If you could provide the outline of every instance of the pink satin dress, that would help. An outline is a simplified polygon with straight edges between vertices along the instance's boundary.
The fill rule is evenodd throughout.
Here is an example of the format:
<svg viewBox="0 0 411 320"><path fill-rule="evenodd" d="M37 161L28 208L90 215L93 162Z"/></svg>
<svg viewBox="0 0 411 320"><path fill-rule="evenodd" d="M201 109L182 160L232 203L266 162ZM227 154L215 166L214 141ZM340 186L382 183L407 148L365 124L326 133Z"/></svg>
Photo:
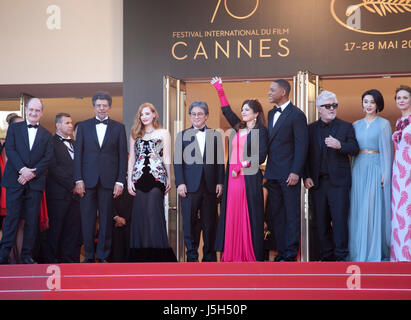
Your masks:
<svg viewBox="0 0 411 320"><path fill-rule="evenodd" d="M224 249L221 260L223 262L255 262L256 260L254 253L252 241L249 214L246 194L245 181L242 168L239 175L235 178L232 177L232 169L235 164L243 161L243 153L247 138L247 134L240 136L238 131L236 136L232 141L232 151L230 159L227 197L226 215L225 234Z"/></svg>

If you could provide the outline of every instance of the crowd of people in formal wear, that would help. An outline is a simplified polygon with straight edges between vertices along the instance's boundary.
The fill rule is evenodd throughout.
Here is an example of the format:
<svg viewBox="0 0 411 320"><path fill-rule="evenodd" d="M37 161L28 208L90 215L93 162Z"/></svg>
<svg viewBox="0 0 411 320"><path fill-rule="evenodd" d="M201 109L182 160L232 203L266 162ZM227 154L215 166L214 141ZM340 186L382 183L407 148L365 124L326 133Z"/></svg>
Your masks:
<svg viewBox="0 0 411 320"><path fill-rule="evenodd" d="M56 131L54 136L39 123L45 108L39 98L30 98L25 107L25 119L14 114L8 117L9 124L0 162L2 170L1 195L2 239L0 245L0 263L63 263L78 262L84 245L84 262L173 262L178 261L169 243L165 207L165 196L171 189L171 173L173 168L177 193L181 200L184 242L188 262L198 262L200 239L202 233L202 262L217 262L217 252L221 252L220 262L241 262L264 261L266 257L267 221L277 250L274 261L297 261L300 247L301 191L303 185L309 192L312 220L316 227L320 261L411 261L411 87L403 85L396 90L394 99L403 116L396 122L393 134L389 121L377 115L384 109L384 98L377 89L366 90L360 99L364 117L352 124L336 117L339 106L337 96L331 91L322 91L315 100L319 119L309 124L304 113L289 100L290 83L280 78L271 83L268 96L273 107L265 116L261 103L255 99L246 99L241 106L241 115L236 114L230 106L221 78L215 76L210 82L219 98L222 113L232 128L225 132L205 126L210 112L205 101L193 101L188 110L191 126L178 134L173 142L168 131L161 127L157 110L151 103L144 103L138 109L127 141L125 125L109 118L113 98L106 92L98 92L91 98L96 117L80 122L75 129L70 114L60 113L55 116ZM228 137L228 151L225 157L225 137Z"/></svg>

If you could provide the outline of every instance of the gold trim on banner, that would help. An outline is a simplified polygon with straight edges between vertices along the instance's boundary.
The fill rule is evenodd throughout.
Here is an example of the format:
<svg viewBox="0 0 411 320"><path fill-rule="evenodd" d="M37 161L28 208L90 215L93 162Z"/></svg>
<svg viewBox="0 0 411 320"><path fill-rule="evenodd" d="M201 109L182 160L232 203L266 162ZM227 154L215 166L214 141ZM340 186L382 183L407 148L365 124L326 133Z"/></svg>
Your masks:
<svg viewBox="0 0 411 320"><path fill-rule="evenodd" d="M352 6L347 9L346 15L348 16L352 14L357 8L363 7L373 14L378 14L382 17L386 16L387 12L392 14L411 13L411 0L408 0L400 2L396 0L363 0L363 2ZM336 0L331 0L330 7L331 13L334 19L341 25L349 30L357 32L366 34L379 35L384 35L400 33L406 31L411 30L411 26L403 29L391 31L383 32L378 32L368 31L352 28L342 21L338 17L335 12L335 4Z"/></svg>

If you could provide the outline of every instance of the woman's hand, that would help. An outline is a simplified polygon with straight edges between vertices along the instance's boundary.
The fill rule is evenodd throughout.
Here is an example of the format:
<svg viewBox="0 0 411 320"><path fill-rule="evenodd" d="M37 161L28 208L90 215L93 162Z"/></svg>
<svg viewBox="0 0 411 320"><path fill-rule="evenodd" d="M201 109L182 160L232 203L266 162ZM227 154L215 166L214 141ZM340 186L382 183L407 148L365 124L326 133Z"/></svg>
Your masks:
<svg viewBox="0 0 411 320"><path fill-rule="evenodd" d="M128 187L128 191L130 195L135 196L136 196L135 188L134 183L132 183L131 179L128 179L128 183L127 181Z"/></svg>
<svg viewBox="0 0 411 320"><path fill-rule="evenodd" d="M164 194L167 194L171 189L171 182L169 177L168 176L167 180L165 192Z"/></svg>
<svg viewBox="0 0 411 320"><path fill-rule="evenodd" d="M222 90L223 88L222 84L222 80L221 77L213 77L211 81L209 82L218 90Z"/></svg>
<svg viewBox="0 0 411 320"><path fill-rule="evenodd" d="M229 105L229 103L225 94L222 83L222 79L219 77L213 77L211 81L210 82L215 88L217 91L218 96L219 96L221 107L224 107Z"/></svg>
<svg viewBox="0 0 411 320"><path fill-rule="evenodd" d="M235 178L239 175L240 172L243 167L241 163L237 164L235 164L232 168L232 177Z"/></svg>

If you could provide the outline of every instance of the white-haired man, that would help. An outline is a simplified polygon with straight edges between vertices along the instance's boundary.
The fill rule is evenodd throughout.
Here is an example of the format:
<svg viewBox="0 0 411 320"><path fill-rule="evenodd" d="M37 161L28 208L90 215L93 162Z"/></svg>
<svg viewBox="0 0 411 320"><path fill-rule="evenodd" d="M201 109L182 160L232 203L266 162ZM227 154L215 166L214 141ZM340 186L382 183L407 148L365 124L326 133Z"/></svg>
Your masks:
<svg viewBox="0 0 411 320"><path fill-rule="evenodd" d="M354 129L351 123L336 118L338 103L336 95L329 91L324 91L317 97L316 104L320 116L319 120L309 125L309 144L307 162L305 169L304 185L310 192L313 202L313 211L318 228L320 243L321 261L345 261L348 255L348 225L349 195L351 184L351 170L349 157L359 154L359 148Z"/></svg>

